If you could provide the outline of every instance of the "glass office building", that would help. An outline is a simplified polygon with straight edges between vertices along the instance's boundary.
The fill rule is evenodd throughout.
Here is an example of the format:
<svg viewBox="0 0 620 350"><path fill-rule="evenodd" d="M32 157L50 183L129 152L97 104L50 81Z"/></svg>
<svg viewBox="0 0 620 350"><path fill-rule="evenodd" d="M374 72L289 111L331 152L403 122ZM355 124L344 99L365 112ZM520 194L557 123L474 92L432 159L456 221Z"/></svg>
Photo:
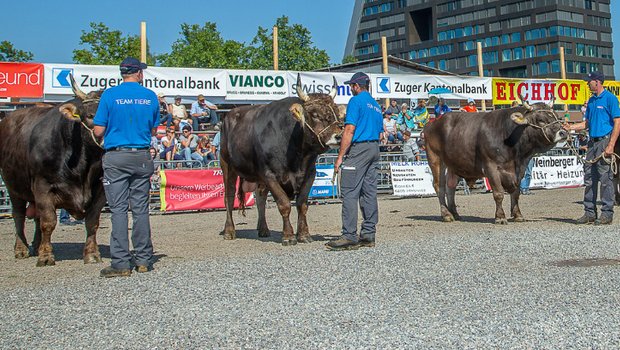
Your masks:
<svg viewBox="0 0 620 350"><path fill-rule="evenodd" d="M413 0L356 0L344 56L352 56L361 61L381 56L381 37L386 36L388 54L405 59L462 75L478 75L476 42L482 42L484 76L530 78L560 78L560 47L564 47L567 78L581 79L587 72L598 70L603 71L609 81L614 79L610 6L610 0Z"/></svg>

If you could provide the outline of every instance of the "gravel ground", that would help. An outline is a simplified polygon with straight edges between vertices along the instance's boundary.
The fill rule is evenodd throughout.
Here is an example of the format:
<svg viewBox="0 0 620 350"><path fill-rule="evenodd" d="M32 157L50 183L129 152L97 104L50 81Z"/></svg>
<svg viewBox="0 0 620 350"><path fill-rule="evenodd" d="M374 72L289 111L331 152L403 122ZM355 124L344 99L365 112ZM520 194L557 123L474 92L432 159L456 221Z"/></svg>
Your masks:
<svg viewBox="0 0 620 350"><path fill-rule="evenodd" d="M501 226L493 224L494 203L490 193L456 197L463 222L447 224L440 222L437 198L400 199L381 197L377 248L342 252L325 251L323 244L338 233L340 225L340 204L314 205L309 209L309 225L316 242L284 248L279 244L281 223L275 206L267 209L273 238L259 240L255 230L256 210L250 210L246 218L236 215L239 240L226 242L219 235L225 216L223 212L214 212L152 216L153 238L158 260L152 273L134 274L129 278L100 279L97 272L108 263L109 217L104 214L99 242L106 264L84 265L81 260L83 228L59 226L53 237L57 263L54 267L35 268L35 258L15 260L12 253L13 241L12 221L0 220L0 348L113 348L134 349L157 348L257 349L466 348L620 348L620 292L619 239L617 223L603 227L573 225L569 222L583 213L580 201L584 189L543 190L522 198L522 212L529 221Z"/></svg>

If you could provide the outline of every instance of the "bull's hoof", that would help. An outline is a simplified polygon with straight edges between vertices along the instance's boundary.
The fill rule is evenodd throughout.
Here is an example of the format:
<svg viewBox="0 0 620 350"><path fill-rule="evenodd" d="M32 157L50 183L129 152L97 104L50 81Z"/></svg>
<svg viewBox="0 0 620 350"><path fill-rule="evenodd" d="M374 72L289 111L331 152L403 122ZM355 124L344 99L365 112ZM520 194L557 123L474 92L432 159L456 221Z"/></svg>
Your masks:
<svg viewBox="0 0 620 350"><path fill-rule="evenodd" d="M297 243L297 239L295 238L291 238L293 239L283 239L282 241L282 245L285 246L289 246L296 245Z"/></svg>
<svg viewBox="0 0 620 350"><path fill-rule="evenodd" d="M524 222L526 221L523 216L517 216L519 217L514 217L514 222Z"/></svg>
<svg viewBox="0 0 620 350"><path fill-rule="evenodd" d="M459 221L461 220L461 216L459 214L455 213L453 214L454 220L455 221Z"/></svg>
<svg viewBox="0 0 620 350"><path fill-rule="evenodd" d="M442 217L444 223L445 222L451 222L455 221L454 217L451 215L447 215Z"/></svg>
<svg viewBox="0 0 620 350"><path fill-rule="evenodd" d="M298 237L297 241L300 243L312 243L313 241L312 237L309 235L305 235L307 236L302 236Z"/></svg>
<svg viewBox="0 0 620 350"><path fill-rule="evenodd" d="M225 240L232 240L236 239L236 235L235 232L224 232L223 236Z"/></svg>
<svg viewBox="0 0 620 350"><path fill-rule="evenodd" d="M88 254L83 257L84 264L88 264L101 263L102 261L102 260L99 254Z"/></svg>
<svg viewBox="0 0 620 350"><path fill-rule="evenodd" d="M43 257L40 257L37 261L36 265L37 267L50 266L54 266L55 264L55 260L53 255L51 255L45 258Z"/></svg>
<svg viewBox="0 0 620 350"><path fill-rule="evenodd" d="M270 230L266 229L267 230L259 230L258 233L258 237L264 238L272 236Z"/></svg>
<svg viewBox="0 0 620 350"><path fill-rule="evenodd" d="M495 220L495 224L506 225L508 224L508 220L505 218L496 218Z"/></svg>
<svg viewBox="0 0 620 350"><path fill-rule="evenodd" d="M28 249L22 250L17 250L17 248L14 252L16 260L17 259L25 259L31 256Z"/></svg>

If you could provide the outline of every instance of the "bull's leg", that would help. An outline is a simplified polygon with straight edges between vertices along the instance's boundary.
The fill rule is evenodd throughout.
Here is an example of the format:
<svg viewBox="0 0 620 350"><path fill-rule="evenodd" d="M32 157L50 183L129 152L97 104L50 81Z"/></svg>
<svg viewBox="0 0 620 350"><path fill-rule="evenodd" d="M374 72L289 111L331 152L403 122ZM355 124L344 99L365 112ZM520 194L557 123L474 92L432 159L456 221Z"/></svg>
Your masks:
<svg viewBox="0 0 620 350"><path fill-rule="evenodd" d="M427 150L427 159L433 175L433 185L439 201L440 205L440 210L442 218L444 222L449 222L454 221L454 218L448 209L446 203L446 184L445 173L446 169L443 165L439 156L429 147Z"/></svg>
<svg viewBox="0 0 620 350"><path fill-rule="evenodd" d="M455 201L455 196L457 183L459 178L448 168L446 176L447 180L446 190L447 194L447 207L448 211L453 215L454 220L460 220L460 216L457 212Z"/></svg>
<svg viewBox="0 0 620 350"><path fill-rule="evenodd" d="M290 215L291 207L290 200L285 192L277 181L273 179L267 179L267 186L274 197L276 201L278 208L283 220L283 232L282 245L286 246L291 245L297 244L297 240L294 234L292 226L290 222Z"/></svg>
<svg viewBox="0 0 620 350"><path fill-rule="evenodd" d="M495 171L489 171L487 177L491 186L493 193L493 197L496 203L495 222L497 224L508 224L502 205L504 196L504 189L501 182L501 176L499 172ZM487 166L486 169L492 169L492 166Z"/></svg>
<svg viewBox="0 0 620 350"><path fill-rule="evenodd" d="M35 216L34 221L35 225L35 229L33 239L31 246L31 255L35 256L38 254L38 250L40 246L42 234L40 222L40 218Z"/></svg>
<svg viewBox="0 0 620 350"><path fill-rule="evenodd" d="M224 230L224 240L232 240L236 238L235 228L234 223L232 216L232 212L234 208L234 203L236 191L237 174L228 163L222 158L220 162L223 174L225 193L225 201L226 211L227 215Z"/></svg>
<svg viewBox="0 0 620 350"><path fill-rule="evenodd" d="M258 217L257 228L259 237L270 237L270 231L267 224L265 215L267 196L269 192L267 188L261 185L255 192L256 196L256 203L258 211Z"/></svg>
<svg viewBox="0 0 620 350"><path fill-rule="evenodd" d="M297 241L301 243L311 243L313 240L310 235L306 217L308 209L308 204L307 202L309 193L311 189L315 176L316 171L314 167L309 167L314 170L309 173L305 178L304 182L301 187L296 199L296 206L298 214L297 231Z"/></svg>
<svg viewBox="0 0 620 350"><path fill-rule="evenodd" d="M49 196L50 190L50 186L42 180L37 180L33 186L33 191L35 194L35 200L37 207L37 211L39 215L39 223L41 231L41 242L38 249L38 258L36 266L51 266L55 265L55 259L51 242L51 237L57 222L56 209L51 197ZM38 193L44 194L40 196L37 196Z"/></svg>
<svg viewBox="0 0 620 350"><path fill-rule="evenodd" d="M87 235L83 250L83 260L85 264L102 262L100 253L96 238L100 222L100 218L101 212L106 202L105 192L102 189L93 200L94 201L90 208L87 209L85 220L85 224Z"/></svg>
<svg viewBox="0 0 620 350"><path fill-rule="evenodd" d="M520 211L519 205L518 205L520 194L520 192L518 188L516 190L511 193L511 212L515 222L524 222L525 220L523 216Z"/></svg>
<svg viewBox="0 0 620 350"><path fill-rule="evenodd" d="M14 222L15 227L16 237L14 248L14 252L15 258L20 259L26 258L30 256L28 248L27 240L25 234L25 224L26 210L27 202L17 198L15 197L17 196L9 194L11 198L12 210L12 214Z"/></svg>

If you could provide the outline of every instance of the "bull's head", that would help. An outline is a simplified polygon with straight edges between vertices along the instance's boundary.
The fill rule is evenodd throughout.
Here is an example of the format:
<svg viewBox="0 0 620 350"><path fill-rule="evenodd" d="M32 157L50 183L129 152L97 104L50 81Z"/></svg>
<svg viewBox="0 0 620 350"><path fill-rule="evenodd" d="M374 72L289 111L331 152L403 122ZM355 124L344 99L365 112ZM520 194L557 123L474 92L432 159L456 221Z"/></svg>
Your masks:
<svg viewBox="0 0 620 350"><path fill-rule="evenodd" d="M518 125L525 125L542 133L548 144L554 144L567 138L568 134L562 126L562 121L553 110L554 98L547 104L545 103L536 103L531 105L520 95L518 96L523 103L521 107L511 114L511 120Z"/></svg>
<svg viewBox="0 0 620 350"><path fill-rule="evenodd" d="M59 110L64 117L75 122L83 122L88 128L92 129L94 126L93 119L97 110L102 90L91 92L87 94L80 90L72 75L69 75L73 92L75 93L76 98L59 106Z"/></svg>
<svg viewBox="0 0 620 350"><path fill-rule="evenodd" d="M329 94L314 93L310 94L306 94L303 90L300 74L298 73L296 91L298 96L302 103L296 103L291 106L290 110L295 118L299 121L306 134L308 134L310 142L319 144L323 147L327 146L336 148L339 144L339 139L343 129L344 114L342 109L335 104L334 99L337 93L338 85L334 76L333 80L333 84Z"/></svg>

